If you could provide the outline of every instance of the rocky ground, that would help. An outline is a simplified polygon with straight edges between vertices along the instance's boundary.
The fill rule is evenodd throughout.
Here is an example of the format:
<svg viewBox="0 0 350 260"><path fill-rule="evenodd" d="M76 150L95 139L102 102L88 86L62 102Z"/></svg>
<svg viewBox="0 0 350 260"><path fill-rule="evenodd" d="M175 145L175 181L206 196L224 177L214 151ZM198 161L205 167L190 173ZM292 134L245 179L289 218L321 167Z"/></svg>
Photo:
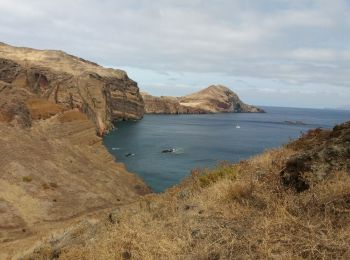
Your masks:
<svg viewBox="0 0 350 260"><path fill-rule="evenodd" d="M233 112L238 112L255 113L264 112L262 109L243 103L235 93L226 87L219 85L213 85L198 92L182 97L170 97L164 96L158 97L152 96L146 93L142 93L145 104L145 112L152 114L195 114L210 113Z"/></svg>

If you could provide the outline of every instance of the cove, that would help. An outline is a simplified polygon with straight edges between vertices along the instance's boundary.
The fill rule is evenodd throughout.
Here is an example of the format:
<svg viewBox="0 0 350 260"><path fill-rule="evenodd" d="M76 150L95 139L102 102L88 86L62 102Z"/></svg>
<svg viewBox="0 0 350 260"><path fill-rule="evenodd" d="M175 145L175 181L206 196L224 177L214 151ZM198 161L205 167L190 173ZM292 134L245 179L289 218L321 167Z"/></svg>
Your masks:
<svg viewBox="0 0 350 260"><path fill-rule="evenodd" d="M145 115L143 119L138 121L117 122L115 129L105 136L103 141L110 153L114 155L117 161L125 163L128 170L138 175L156 192L161 192L178 183L184 178L189 175L192 169L197 168L213 167L220 161L236 162L240 160L245 159L262 152L267 149L279 146L286 143L291 139L297 138L301 133L313 128L330 128L337 124L350 119L350 111L318 109L285 108L275 107L263 107L267 114L233 113L197 115ZM170 153L161 153L167 149L176 149Z"/></svg>

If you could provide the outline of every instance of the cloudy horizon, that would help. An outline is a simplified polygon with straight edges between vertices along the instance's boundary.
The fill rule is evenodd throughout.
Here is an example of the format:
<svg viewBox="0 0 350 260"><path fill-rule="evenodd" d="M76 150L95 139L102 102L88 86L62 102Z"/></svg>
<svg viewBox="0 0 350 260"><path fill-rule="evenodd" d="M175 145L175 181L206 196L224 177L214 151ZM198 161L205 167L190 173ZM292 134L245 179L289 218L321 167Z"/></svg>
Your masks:
<svg viewBox="0 0 350 260"><path fill-rule="evenodd" d="M235 91L245 102L258 105L325 108L350 107L350 0L259 0L218 0L214 1L194 0L115 1L111 0L46 1L42 0L0 0L0 41L8 44L43 49L59 49L98 63L104 66L125 69L132 79L138 82L140 89L155 95L184 95L213 84L223 84Z"/></svg>

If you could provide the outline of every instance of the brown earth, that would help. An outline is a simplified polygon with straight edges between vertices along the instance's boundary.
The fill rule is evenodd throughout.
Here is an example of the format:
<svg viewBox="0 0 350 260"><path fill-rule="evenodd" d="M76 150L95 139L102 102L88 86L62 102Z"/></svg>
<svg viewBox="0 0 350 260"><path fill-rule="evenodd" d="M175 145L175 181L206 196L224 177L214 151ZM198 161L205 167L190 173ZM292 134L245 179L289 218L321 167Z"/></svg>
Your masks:
<svg viewBox="0 0 350 260"><path fill-rule="evenodd" d="M27 91L37 98L44 99L56 104L66 110L77 108L88 116L95 123L98 134L102 135L112 127L112 121L126 119L138 119L142 118L144 111L144 104L138 88L137 83L128 78L127 74L121 70L104 68L96 64L60 51L46 50L37 50L28 48L16 47L0 43L0 81L14 85ZM6 117L2 114L1 118Z"/></svg>
<svg viewBox="0 0 350 260"><path fill-rule="evenodd" d="M194 114L211 113L234 112L259 113L264 112L262 109L243 103L236 94L225 86L217 85L213 85L198 92L182 97L172 97L164 96L158 97L152 96L146 93L142 93L145 104L145 113L156 114Z"/></svg>

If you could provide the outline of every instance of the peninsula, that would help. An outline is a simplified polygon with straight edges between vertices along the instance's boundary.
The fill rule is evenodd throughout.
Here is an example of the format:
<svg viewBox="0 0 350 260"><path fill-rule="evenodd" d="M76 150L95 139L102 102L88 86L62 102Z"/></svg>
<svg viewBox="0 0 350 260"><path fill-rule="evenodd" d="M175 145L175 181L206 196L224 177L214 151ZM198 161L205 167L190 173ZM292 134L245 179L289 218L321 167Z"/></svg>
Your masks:
<svg viewBox="0 0 350 260"><path fill-rule="evenodd" d="M243 103L238 96L238 95L228 88L221 85L212 85L198 92L181 97L174 97L166 96L156 97L146 93L141 93L145 104L145 113L152 114L197 114L220 113L228 112L243 113L261 113L265 111L260 108Z"/></svg>

